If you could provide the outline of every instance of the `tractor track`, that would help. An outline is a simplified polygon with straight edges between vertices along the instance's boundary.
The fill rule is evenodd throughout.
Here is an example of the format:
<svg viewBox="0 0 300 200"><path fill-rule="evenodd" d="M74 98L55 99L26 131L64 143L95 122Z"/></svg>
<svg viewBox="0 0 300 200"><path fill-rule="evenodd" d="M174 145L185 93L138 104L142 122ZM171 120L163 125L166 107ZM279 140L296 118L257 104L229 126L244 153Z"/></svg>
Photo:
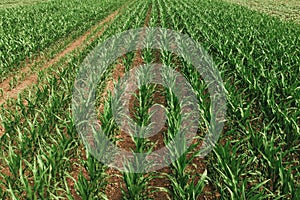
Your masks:
<svg viewBox="0 0 300 200"><path fill-rule="evenodd" d="M112 23L115 18L126 5L122 5L121 7L93 26L81 36L72 42L64 49L57 54L51 59L45 63L36 71L32 73L31 67L32 69L33 64L28 64L20 70L19 74L25 74L22 81L18 83L16 87L12 89L10 85L11 81L15 79L18 75L11 76L4 80L0 85L2 96L0 100L0 106L6 107L6 101L9 99L16 99L20 93L38 83L38 75L39 71L44 71L50 68L71 53L75 51L79 51L83 49L90 44L99 37L101 36L108 26ZM5 133L5 129L2 124L0 118L0 137ZM39 62L44 59L44 60L48 59L41 56L35 58L35 62ZM101 27L99 31L99 27Z"/></svg>
<svg viewBox="0 0 300 200"><path fill-rule="evenodd" d="M118 14L120 14L126 5L125 3L121 7L93 26L81 36L72 42L63 50L54 57L42 65L38 70L46 70L56 64L61 60L71 53L76 52L81 51L102 35L107 28L115 19ZM38 72L31 74L31 70L32 64L29 64L23 68L20 73L26 74L22 82L19 83L16 88L10 91L10 81L16 76L12 76L8 78L0 84L0 87L5 95L3 99L0 99L0 105L7 107L5 103L8 99L13 98L17 98L20 93L26 89L38 83ZM72 195L74 199L82 199L78 195L75 189L75 183L71 180L68 179L67 181ZM74 165L74 169L71 174L77 182L80 170L82 170L86 177L89 174L82 168L78 168L78 166ZM0 118L0 139L5 133L5 128L2 126ZM10 171L8 167L1 168L1 173L9 175ZM42 56L35 58L35 61L39 62L43 59L47 59ZM65 67L66 64L64 64L60 67ZM83 160L84 158L85 152L82 156ZM74 163L76 163L76 159L74 157Z"/></svg>
<svg viewBox="0 0 300 200"><path fill-rule="evenodd" d="M52 59L46 63L38 70L43 70L47 69L55 64L68 54L77 49L81 48L88 36L90 36L98 27L103 25L113 20L118 13L120 11L118 10L111 14L99 23L95 25L83 35L78 38L70 44L68 45L66 49L65 49L59 53ZM3 93L3 97L0 101L0 105L4 103L7 99L12 98L16 98L21 91L30 86L37 83L38 78L38 74L37 72L35 73L25 77L23 81L17 85L14 89L10 90L10 83L14 78L14 76L10 77L0 84L0 88L2 88ZM96 39L96 38L101 36L105 29L105 27L104 26L97 34L96 32L96 37L93 37L88 41L89 43ZM25 67L19 72L22 74L27 74L31 71L31 67L30 65ZM37 58L38 61L42 58Z"/></svg>

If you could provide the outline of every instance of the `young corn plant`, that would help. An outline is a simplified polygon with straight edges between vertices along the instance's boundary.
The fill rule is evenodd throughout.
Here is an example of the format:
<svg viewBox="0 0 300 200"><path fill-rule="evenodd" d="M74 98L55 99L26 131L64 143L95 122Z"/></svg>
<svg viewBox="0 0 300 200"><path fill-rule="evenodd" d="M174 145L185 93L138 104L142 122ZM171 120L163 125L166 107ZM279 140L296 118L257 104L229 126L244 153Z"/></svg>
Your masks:
<svg viewBox="0 0 300 200"><path fill-rule="evenodd" d="M105 192L105 188L107 184L107 176L105 172L106 167L88 153L87 156L87 160L82 160L85 169L88 175L88 178L84 175L82 170L80 171L77 182L76 180L75 183L75 187L77 192L82 198L87 199L108 199L106 196Z"/></svg>

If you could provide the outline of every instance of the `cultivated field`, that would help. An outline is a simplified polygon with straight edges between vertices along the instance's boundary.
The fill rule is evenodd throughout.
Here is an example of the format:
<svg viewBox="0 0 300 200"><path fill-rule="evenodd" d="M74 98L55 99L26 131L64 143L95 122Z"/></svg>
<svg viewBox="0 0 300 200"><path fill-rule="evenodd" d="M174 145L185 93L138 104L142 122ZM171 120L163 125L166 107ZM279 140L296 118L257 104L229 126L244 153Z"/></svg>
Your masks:
<svg viewBox="0 0 300 200"><path fill-rule="evenodd" d="M14 1L4 0L0 5L0 147L0 199L123 199L133 200L148 199L173 199L177 200L200 199L300 199L300 32L299 17L300 9L298 1L281 2L265 0L255 1L215 0L73 0L54 0L44 1L24 0ZM171 89L161 84L142 84L128 98L129 116L139 127L138 134L146 134L153 118L163 122L161 114L151 113L152 106L159 104L163 106L167 119L156 135L144 138L131 135L120 128L114 114L118 94L113 93L118 81L128 73L142 65L160 63L181 74L188 82L196 97L198 104L193 107L198 112L196 134L191 140L191 145L172 163L154 171L149 170L153 163L137 158L134 165L126 164L126 171L119 170L98 161L91 152L98 143L96 131L88 132L86 139L79 134L78 121L74 119L74 104L78 103L73 94L77 87L87 83L75 81L82 66L89 63L83 61L93 49L111 37L128 30L148 27L158 27L176 31L190 37L208 52L223 82L227 108L224 126L215 146L205 157L197 156L206 134L214 130L211 120L218 115L211 109L213 102L207 82L191 63L193 59L164 50L150 48L138 49L151 44L141 42L147 32L142 32L127 42L134 46L134 50L120 56L99 75L95 95L95 115L104 132L111 143L129 152L150 153L164 147L175 157L183 150L181 145L168 145L181 130L182 114L181 110L184 105ZM180 43L181 38L164 38L164 42L170 40L170 46L184 49L185 45ZM174 76L164 77L166 81L182 82ZM91 93L82 96L88 108ZM140 165L146 169L147 173L135 173ZM158 159L167 160L165 154L160 154ZM79 123L90 125L85 120Z"/></svg>
<svg viewBox="0 0 300 200"><path fill-rule="evenodd" d="M48 0L2 0L0 3L0 9L3 8L9 8L13 7L18 6L30 5L36 3L50 1Z"/></svg>
<svg viewBox="0 0 300 200"><path fill-rule="evenodd" d="M263 13L265 13L272 16L281 18L283 20L295 22L299 24L300 22L300 1L296 0L288 0L290 1L282 0L226 0L226 1L234 3L250 8L250 9L259 11Z"/></svg>

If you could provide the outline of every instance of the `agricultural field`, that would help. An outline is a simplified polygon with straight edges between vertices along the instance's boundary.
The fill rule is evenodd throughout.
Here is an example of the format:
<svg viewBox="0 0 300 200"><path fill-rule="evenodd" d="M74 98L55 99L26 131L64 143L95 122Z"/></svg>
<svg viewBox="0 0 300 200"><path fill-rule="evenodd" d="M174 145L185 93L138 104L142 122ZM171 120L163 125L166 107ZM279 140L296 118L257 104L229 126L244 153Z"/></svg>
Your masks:
<svg viewBox="0 0 300 200"><path fill-rule="evenodd" d="M18 6L30 5L36 3L48 1L50 0L2 0L0 3L0 9L2 8L6 8Z"/></svg>
<svg viewBox="0 0 300 200"><path fill-rule="evenodd" d="M0 5L0 198L5 199L111 199L115 200L170 199L180 200L217 199L300 199L300 32L299 17L300 9L298 1L284 1L198 0L55 0L43 1L26 0L14 1L4 0ZM111 153L108 143L135 155L148 155L148 157L136 156L123 162L119 152ZM121 85L129 73L136 78L136 88L130 84L131 93L125 95ZM126 118L117 119L124 105L128 106ZM163 81L146 83L160 73ZM103 63L108 64L104 71L101 67ZM116 167L108 162L122 164ZM164 153L155 153L164 148ZM100 60L104 57L113 61ZM96 123L101 129L93 128ZM219 100L223 93L225 100ZM220 91L213 96L212 91ZM122 36L120 40L111 40ZM92 73L98 67L98 73ZM180 85L177 91L174 85ZM89 76L83 72L91 72Z"/></svg>
<svg viewBox="0 0 300 200"><path fill-rule="evenodd" d="M300 22L300 11L299 13L300 7L300 1L296 0L288 0L290 1L282 0L226 0L226 1L244 6L254 10L260 11L260 12L277 17L278 17L283 20L291 21L299 24Z"/></svg>

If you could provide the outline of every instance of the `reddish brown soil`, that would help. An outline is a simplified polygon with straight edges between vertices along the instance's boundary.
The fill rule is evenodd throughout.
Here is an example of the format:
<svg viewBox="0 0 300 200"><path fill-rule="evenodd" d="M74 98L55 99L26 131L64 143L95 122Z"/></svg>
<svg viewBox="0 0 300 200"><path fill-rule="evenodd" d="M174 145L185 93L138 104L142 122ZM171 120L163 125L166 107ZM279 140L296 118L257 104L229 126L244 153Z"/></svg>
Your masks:
<svg viewBox="0 0 300 200"><path fill-rule="evenodd" d="M116 169L110 168L105 172L109 175L108 183L109 183L106 188L106 194L109 200L121 200L122 198L122 188L125 189L125 184L122 177L122 173Z"/></svg>
<svg viewBox="0 0 300 200"><path fill-rule="evenodd" d="M5 129L1 126L1 123L0 125L0 137L5 133Z"/></svg>

